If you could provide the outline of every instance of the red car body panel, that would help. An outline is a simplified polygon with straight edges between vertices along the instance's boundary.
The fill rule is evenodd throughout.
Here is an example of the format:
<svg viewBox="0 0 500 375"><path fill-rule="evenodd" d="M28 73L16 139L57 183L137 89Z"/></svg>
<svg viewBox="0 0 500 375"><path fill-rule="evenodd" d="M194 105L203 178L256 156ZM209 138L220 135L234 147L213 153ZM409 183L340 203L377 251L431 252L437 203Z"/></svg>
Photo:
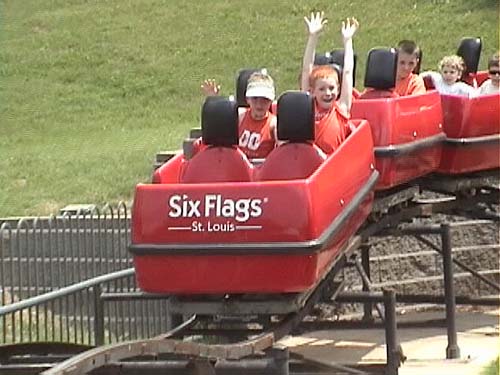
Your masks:
<svg viewBox="0 0 500 375"><path fill-rule="evenodd" d="M381 174L376 189L381 190L391 188L432 172L436 170L439 165L444 134L442 128L442 111L439 93L435 91L430 91L425 94L393 98L367 99L358 99L354 101L351 111L351 118L363 118L369 121L372 131L375 149L376 167Z"/></svg>
<svg viewBox="0 0 500 375"><path fill-rule="evenodd" d="M374 188L378 173L374 170L373 144L369 124L362 120L346 141L308 178L296 180L258 181L234 183L178 183L183 163L187 163L180 154L162 166L155 175L156 184L139 184L136 188L132 219L132 242L130 249L134 256L134 263L139 287L146 292L181 294L256 293L277 293L300 292L311 288L324 274L337 256L347 240L362 224L371 210Z"/></svg>
<svg viewBox="0 0 500 375"><path fill-rule="evenodd" d="M441 96L443 110L444 128L447 137L445 141L440 165L438 170L440 173L453 174L467 173L500 167L500 94L487 95L471 98L459 96L445 95ZM480 72L476 77L479 83L484 81L485 72Z"/></svg>

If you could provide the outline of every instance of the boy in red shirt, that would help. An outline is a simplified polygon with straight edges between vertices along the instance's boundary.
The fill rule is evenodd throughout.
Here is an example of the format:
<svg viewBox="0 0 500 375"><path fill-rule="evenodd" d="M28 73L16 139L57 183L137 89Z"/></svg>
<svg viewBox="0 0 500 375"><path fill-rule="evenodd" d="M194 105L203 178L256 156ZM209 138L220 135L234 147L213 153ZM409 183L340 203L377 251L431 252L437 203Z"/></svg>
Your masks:
<svg viewBox="0 0 500 375"><path fill-rule="evenodd" d="M271 77L264 70L262 71L253 73L248 80L246 94L246 98L249 108L239 108L239 148L250 158L265 158L276 145L276 116L270 112L271 105L275 97L275 92L274 83ZM206 96L211 96L218 95L221 87L213 80L206 80L201 87Z"/></svg>
<svg viewBox="0 0 500 375"><path fill-rule="evenodd" d="M425 85L423 79L418 74L412 73L418 64L420 55L420 49L415 42L408 40L401 40L398 45L398 57L396 79L396 85L394 90L399 96L416 95L425 93L426 91Z"/></svg>
<svg viewBox="0 0 500 375"><path fill-rule="evenodd" d="M309 35L304 55L301 83L301 90L310 92L314 99L316 120L315 129L315 143L327 154L333 153L345 139L350 132L348 123L352 101L354 56L352 38L359 25L357 19L351 18L342 23L342 32L344 47L344 64L341 77L338 68L331 65L313 66L315 51L319 34L326 22L323 12L311 14L311 18L304 18L308 28Z"/></svg>

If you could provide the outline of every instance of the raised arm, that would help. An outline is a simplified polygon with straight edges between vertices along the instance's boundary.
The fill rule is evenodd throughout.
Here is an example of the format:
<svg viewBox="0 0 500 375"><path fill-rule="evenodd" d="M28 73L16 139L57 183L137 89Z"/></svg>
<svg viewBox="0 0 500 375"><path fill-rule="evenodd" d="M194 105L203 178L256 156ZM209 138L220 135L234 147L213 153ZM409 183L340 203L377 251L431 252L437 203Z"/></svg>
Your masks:
<svg viewBox="0 0 500 375"><path fill-rule="evenodd" d="M327 21L324 17L324 12L318 12L316 13L311 13L310 19L304 16L304 20L307 26L308 32L308 38L304 54L303 61L301 77L301 87L300 87L302 91L309 91L309 76L312 70L314 62L315 52L316 47L320 31L327 22Z"/></svg>
<svg viewBox="0 0 500 375"><path fill-rule="evenodd" d="M201 87L202 93L206 96L215 96L219 95L219 94L221 87L214 79L207 79L202 83Z"/></svg>
<svg viewBox="0 0 500 375"><path fill-rule="evenodd" d="M341 29L344 47L344 63L342 77L342 82L341 93L338 104L345 113L349 115L352 104L353 77L354 63L354 56L352 40L353 35L356 33L359 25L358 21L354 18L347 18L346 21L342 22L342 29Z"/></svg>

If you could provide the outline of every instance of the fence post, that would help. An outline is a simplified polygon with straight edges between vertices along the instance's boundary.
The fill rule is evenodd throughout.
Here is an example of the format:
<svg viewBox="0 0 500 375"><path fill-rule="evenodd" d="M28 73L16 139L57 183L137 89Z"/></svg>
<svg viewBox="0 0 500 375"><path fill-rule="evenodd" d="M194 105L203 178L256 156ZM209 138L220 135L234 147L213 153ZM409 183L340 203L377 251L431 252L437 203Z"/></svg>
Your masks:
<svg viewBox="0 0 500 375"><path fill-rule="evenodd" d="M101 298L102 289L100 285L96 285L93 287L94 303L94 340L96 346L100 346L104 344L104 302Z"/></svg>
<svg viewBox="0 0 500 375"><path fill-rule="evenodd" d="M449 224L442 224L441 227L442 254L443 258L444 284L444 288L446 311L448 345L446 349L446 359L460 358L460 350L457 343L456 314L455 316L456 308L455 293L454 289L453 268L451 237L451 229Z"/></svg>
<svg viewBox="0 0 500 375"><path fill-rule="evenodd" d="M400 362L400 357L401 355L397 339L397 328L395 307L396 299L396 295L394 290L384 290L383 293L384 300L385 320L386 350L387 360L386 375L397 375Z"/></svg>

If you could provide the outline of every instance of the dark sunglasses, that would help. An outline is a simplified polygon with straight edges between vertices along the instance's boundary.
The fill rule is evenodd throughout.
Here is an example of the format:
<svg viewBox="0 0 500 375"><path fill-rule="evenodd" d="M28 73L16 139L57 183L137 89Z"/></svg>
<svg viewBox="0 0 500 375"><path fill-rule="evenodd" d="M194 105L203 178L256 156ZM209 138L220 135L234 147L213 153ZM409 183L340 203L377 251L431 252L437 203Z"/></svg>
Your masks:
<svg viewBox="0 0 500 375"><path fill-rule="evenodd" d="M489 74L494 75L500 75L500 71L498 70L489 70Z"/></svg>

